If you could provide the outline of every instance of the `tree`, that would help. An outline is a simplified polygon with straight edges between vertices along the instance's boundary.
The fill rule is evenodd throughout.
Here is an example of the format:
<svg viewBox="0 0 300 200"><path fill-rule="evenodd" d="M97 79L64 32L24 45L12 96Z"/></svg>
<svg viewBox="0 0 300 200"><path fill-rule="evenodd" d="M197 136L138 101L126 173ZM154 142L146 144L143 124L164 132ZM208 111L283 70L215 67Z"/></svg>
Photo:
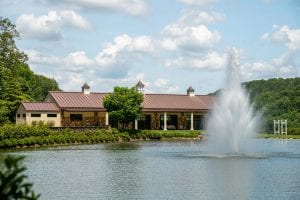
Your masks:
<svg viewBox="0 0 300 200"><path fill-rule="evenodd" d="M1 170L0 173L0 199L3 200L10 200L14 199L25 200L36 200L38 199L40 195L35 194L35 193L32 189L33 184L25 182L25 180L27 176L23 174L26 169L24 166L20 166L19 162L25 157L20 157L16 158L11 156L7 156L4 161L5 167L5 169Z"/></svg>
<svg viewBox="0 0 300 200"><path fill-rule="evenodd" d="M12 23L11 23L9 19L0 17L0 66L10 70L14 73L16 72L19 65L24 63L27 61L27 57L24 52L20 51L16 46L15 41L16 38L19 38L19 34L17 30L16 31L16 26Z"/></svg>
<svg viewBox="0 0 300 200"><path fill-rule="evenodd" d="M300 114L300 77L295 78L289 78L285 79L281 78L277 78L266 80L257 80L244 83L250 94L250 99L254 104L255 109L263 114L262 126L266 132L273 132L273 120L282 119L288 119L288 124L289 132L300 133L300 122L299 118Z"/></svg>
<svg viewBox="0 0 300 200"><path fill-rule="evenodd" d="M55 80L47 78L41 75L37 75L33 73L27 63L27 55L18 49L15 43L15 39L19 39L19 34L17 30L15 25L11 23L9 19L0 17L0 101L0 124L6 123L8 121L14 122L15 118L15 114L19 106L22 101L37 100L41 100L45 97L49 90L59 90L58 84Z"/></svg>
<svg viewBox="0 0 300 200"><path fill-rule="evenodd" d="M140 118L142 114L142 108L141 104L143 101L143 94L139 93L133 86L133 88L121 87L114 87L114 92L105 96L103 104L105 109L109 112L110 118L111 118L122 124L122 128L125 128L129 123L134 121L136 119Z"/></svg>

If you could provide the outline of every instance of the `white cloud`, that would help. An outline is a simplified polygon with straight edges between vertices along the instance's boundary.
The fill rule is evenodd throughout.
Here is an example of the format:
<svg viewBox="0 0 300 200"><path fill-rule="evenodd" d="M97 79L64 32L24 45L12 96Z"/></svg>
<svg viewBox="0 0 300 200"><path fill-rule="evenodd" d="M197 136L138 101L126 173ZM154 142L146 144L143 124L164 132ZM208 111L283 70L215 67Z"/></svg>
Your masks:
<svg viewBox="0 0 300 200"><path fill-rule="evenodd" d="M178 92L179 88L179 87L172 84L169 80L162 78L158 78L154 83L155 86L157 91L161 91L163 93L174 93Z"/></svg>
<svg viewBox="0 0 300 200"><path fill-rule="evenodd" d="M73 52L68 55L63 61L64 65L70 69L72 71L82 71L88 66L92 65L94 62L93 60L87 57L84 51L81 51L77 52Z"/></svg>
<svg viewBox="0 0 300 200"><path fill-rule="evenodd" d="M131 37L125 34L124 35L120 35L114 38L114 39L113 43L108 43L104 49L100 52L98 54L96 57L97 64L101 67L110 67L116 64L134 62L134 59L136 59L137 54L142 53L150 53L154 49L152 40L151 38L147 36Z"/></svg>
<svg viewBox="0 0 300 200"><path fill-rule="evenodd" d="M210 48L221 39L221 35L216 31L210 31L205 25L191 26L183 26L179 24L171 24L164 28L162 32L164 36L166 36L167 37L162 40L162 45L165 49L170 50L176 50L180 49L187 50L201 50Z"/></svg>
<svg viewBox="0 0 300 200"><path fill-rule="evenodd" d="M104 48L100 51L96 57L92 58L87 56L84 51L78 51L70 53L64 57L60 57L43 54L37 51L31 50L26 51L29 57L29 62L32 66L40 68L44 67L48 68L50 67L55 69L55 70L67 72L88 73L97 74L97 76L115 79L119 79L127 76L130 68L133 64L140 60L149 54L151 54L154 48L152 39L147 36L143 36L131 37L125 34L124 35L120 35L114 38L113 42L106 44Z"/></svg>
<svg viewBox="0 0 300 200"><path fill-rule="evenodd" d="M266 62L256 62L254 63L253 63L251 67L251 71L256 72L274 72L275 70L274 66L273 66L270 64Z"/></svg>
<svg viewBox="0 0 300 200"><path fill-rule="evenodd" d="M53 65L53 66L57 65L61 63L61 59L59 57L53 56L48 56L44 55L41 53L37 51L33 50L27 50L24 52L28 55L29 61L29 62L35 66L38 65L42 64L47 65Z"/></svg>
<svg viewBox="0 0 300 200"><path fill-rule="evenodd" d="M209 70L218 70L224 68L226 64L227 60L227 55L225 54L221 55L216 52L210 52L204 55L205 56L194 58L196 57L181 57L167 60L165 64L168 67L174 68L189 69L196 69L200 70L204 69Z"/></svg>
<svg viewBox="0 0 300 200"><path fill-rule="evenodd" d="M25 51L28 56L29 60L29 63L36 68L38 67L41 68L45 67L45 66L53 68L60 71L81 72L85 70L87 66L88 67L92 67L93 62L94 63L93 59L88 58L85 53L85 52L81 51L77 52L72 52L65 57L65 58L49 55L45 55L40 52L33 50L29 50Z"/></svg>
<svg viewBox="0 0 300 200"><path fill-rule="evenodd" d="M279 70L280 74L291 74L295 72L295 68L293 66L289 65L289 66L280 67Z"/></svg>
<svg viewBox="0 0 300 200"><path fill-rule="evenodd" d="M261 38L265 40L270 40L270 41L279 43L283 43L287 46L289 50L294 51L300 50L300 29L290 29L289 26L285 25L281 26L275 25L273 25L273 32L271 33L267 33L263 34Z"/></svg>
<svg viewBox="0 0 300 200"><path fill-rule="evenodd" d="M214 3L218 1L219 0L179 0L180 2L190 5L205 5Z"/></svg>
<svg viewBox="0 0 300 200"><path fill-rule="evenodd" d="M24 14L18 17L16 21L16 25L21 34L26 37L35 38L43 40L60 40L63 36L62 29L67 26L68 27L72 27L81 29L86 30L90 30L91 26L85 19L78 14L73 11L69 10L63 10L61 11L49 11L47 15L36 16L33 14Z"/></svg>
<svg viewBox="0 0 300 200"><path fill-rule="evenodd" d="M146 3L142 0L75 0L77 1L71 0L62 0L58 1L48 0L49 4L56 3L64 3L66 7L67 6L72 6L81 9L87 10L89 11L94 10L98 12L109 11L113 11L120 12L135 16L139 16L144 14L148 11L148 7Z"/></svg>
<svg viewBox="0 0 300 200"><path fill-rule="evenodd" d="M274 77L293 77L298 76L298 70L294 62L294 55L292 54L287 53L280 56L269 61L263 61L251 63L247 63L241 66L242 75L248 79L250 80L253 79L271 78Z"/></svg>
<svg viewBox="0 0 300 200"><path fill-rule="evenodd" d="M86 82L93 80L94 79L90 79L86 74L73 72L69 72L66 74L64 74L64 76L59 75L60 77L61 78L57 80L62 84L59 84L63 86L62 89L66 91L80 91L81 86ZM60 74L59 72L58 74Z"/></svg>
<svg viewBox="0 0 300 200"><path fill-rule="evenodd" d="M186 10L182 13L184 14L179 18L178 23L184 25L195 25L208 24L212 23L221 22L225 20L226 18L225 14L220 13L216 12L210 12L195 10Z"/></svg>

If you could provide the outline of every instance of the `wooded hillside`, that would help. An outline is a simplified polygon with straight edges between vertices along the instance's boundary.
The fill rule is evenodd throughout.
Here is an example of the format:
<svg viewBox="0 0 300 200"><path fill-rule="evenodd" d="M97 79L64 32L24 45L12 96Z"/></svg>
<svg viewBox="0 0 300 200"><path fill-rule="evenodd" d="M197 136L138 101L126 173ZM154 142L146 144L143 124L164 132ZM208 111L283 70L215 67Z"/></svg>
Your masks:
<svg viewBox="0 0 300 200"><path fill-rule="evenodd" d="M15 25L11 23L8 19L0 17L0 125L7 122L12 122L15 120L15 116L16 110L22 101L37 101L41 100L45 97L49 90L59 90L58 84L54 79L50 79L44 76L35 74L30 68L27 63L27 55L23 52L18 49L15 43L15 39L19 38L19 34L16 29Z"/></svg>
<svg viewBox="0 0 300 200"><path fill-rule="evenodd" d="M300 134L300 77L296 78L289 78L285 79L281 78L265 80L257 80L244 83L244 85L248 91L250 96L250 99L254 104L255 109L261 111L263 115L262 120L262 125L263 130L269 132L273 132L273 120L283 119L287 119L288 121L289 134L297 133Z"/></svg>

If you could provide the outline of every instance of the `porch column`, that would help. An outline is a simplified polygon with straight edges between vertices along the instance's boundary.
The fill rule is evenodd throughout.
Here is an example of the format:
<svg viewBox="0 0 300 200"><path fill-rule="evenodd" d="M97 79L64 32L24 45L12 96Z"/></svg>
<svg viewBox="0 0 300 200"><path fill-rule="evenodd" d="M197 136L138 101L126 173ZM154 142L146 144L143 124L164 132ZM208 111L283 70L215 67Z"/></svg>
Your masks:
<svg viewBox="0 0 300 200"><path fill-rule="evenodd" d="M136 130L138 130L138 120L135 119L135 125L134 123L135 129Z"/></svg>
<svg viewBox="0 0 300 200"><path fill-rule="evenodd" d="M190 129L190 130L194 130L193 116L193 113L191 113L191 119L190 117L191 122L190 126L191 124Z"/></svg>
<svg viewBox="0 0 300 200"><path fill-rule="evenodd" d="M164 112L164 130L167 130L167 112Z"/></svg>
<svg viewBox="0 0 300 200"><path fill-rule="evenodd" d="M106 112L105 125L108 126L109 124L109 114L110 113Z"/></svg>

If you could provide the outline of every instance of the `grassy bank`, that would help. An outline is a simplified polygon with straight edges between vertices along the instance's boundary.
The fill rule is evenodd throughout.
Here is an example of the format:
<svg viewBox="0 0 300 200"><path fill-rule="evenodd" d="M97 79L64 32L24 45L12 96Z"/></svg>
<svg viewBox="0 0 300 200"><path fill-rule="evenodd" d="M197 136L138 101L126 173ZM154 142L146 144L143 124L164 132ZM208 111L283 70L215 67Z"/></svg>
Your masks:
<svg viewBox="0 0 300 200"><path fill-rule="evenodd" d="M149 130L133 131L133 130L121 132L116 129L106 130L108 129L87 129L79 130L67 129L53 130L43 125L32 126L22 125L5 125L0 128L0 148L4 149L5 148L30 147L35 146L50 146L55 145L78 144L92 144L108 142L112 142L140 140L158 140L185 138L191 139L192 138L198 138L200 134L200 131L178 130L171 130L167 131L157 130Z"/></svg>
<svg viewBox="0 0 300 200"><path fill-rule="evenodd" d="M269 139L267 138L274 139L300 139L300 135L282 135L266 134L258 134L257 137L260 138L264 138Z"/></svg>

